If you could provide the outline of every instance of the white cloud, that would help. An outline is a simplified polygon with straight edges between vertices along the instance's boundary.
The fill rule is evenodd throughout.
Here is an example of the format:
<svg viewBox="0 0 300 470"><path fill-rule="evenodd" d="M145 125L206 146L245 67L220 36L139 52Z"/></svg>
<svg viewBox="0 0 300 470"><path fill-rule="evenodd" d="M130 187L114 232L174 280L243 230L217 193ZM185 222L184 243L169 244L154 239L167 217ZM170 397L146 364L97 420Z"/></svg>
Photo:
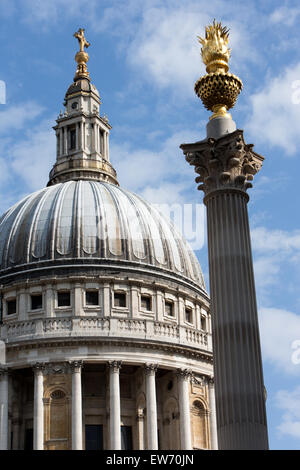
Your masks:
<svg viewBox="0 0 300 470"><path fill-rule="evenodd" d="M18 176L22 178L26 185L29 191L33 191L45 186L48 181L49 172L54 163L56 158L55 149L55 135L50 125L55 121L54 120L45 120L39 125L32 128L27 134L26 138L12 146L10 153L11 155L11 168Z"/></svg>
<svg viewBox="0 0 300 470"><path fill-rule="evenodd" d="M269 252L280 252L291 253L296 251L294 250L300 250L300 230L294 230L289 232L282 230L271 230L264 227L255 227L251 232L251 236L252 244L253 248L256 252L265 254Z"/></svg>
<svg viewBox="0 0 300 470"><path fill-rule="evenodd" d="M39 23L46 27L56 22L64 20L64 18L81 17L85 14L89 14L93 12L96 4L94 0L22 0L23 20L25 22L31 24Z"/></svg>
<svg viewBox="0 0 300 470"><path fill-rule="evenodd" d="M293 356L294 350L292 346L295 340L300 340L300 316L292 312L281 309L271 308L262 308L259 312L260 331L262 348L262 353L264 360L269 362L281 371L287 374L298 375L300 376L300 364L296 364L293 360Z"/></svg>
<svg viewBox="0 0 300 470"><path fill-rule="evenodd" d="M292 8L285 5L284 5L274 10L270 17L270 22L274 24L279 24L287 26L292 26L295 22L300 13L300 8L296 7Z"/></svg>
<svg viewBox="0 0 300 470"><path fill-rule="evenodd" d="M43 110L41 106L35 102L26 102L11 106L6 106L4 111L0 112L0 134L2 134L0 141L0 165L1 169L0 178L0 206L1 212L25 195L24 194L42 187L47 183L49 171L55 160L55 134L51 128L54 122L54 118L44 120L40 121Z"/></svg>
<svg viewBox="0 0 300 470"><path fill-rule="evenodd" d="M159 188L162 195L162 184L176 184L177 188L176 193L179 193L178 188L184 189L184 185L193 185L194 171L186 162L182 151L179 147L181 143L188 142L193 142L199 140L199 134L197 130L192 131L188 129L176 132L164 141L160 143L160 147L156 150L151 150L134 148L127 142L122 142L122 144L117 144L112 140L110 147L111 161L117 170L119 179L123 186L133 191L147 191L148 195L152 191ZM174 202L174 194L170 196ZM182 181L186 175L186 182Z"/></svg>
<svg viewBox="0 0 300 470"><path fill-rule="evenodd" d="M276 395L276 404L280 409L284 410L282 421L277 428L280 434L287 435L291 437L299 439L300 437L300 385L293 390L294 391L282 390L278 391Z"/></svg>
<svg viewBox="0 0 300 470"><path fill-rule="evenodd" d="M251 239L254 257L254 263L255 281L258 298L261 304L273 304L274 292L274 288L278 292L279 289L294 289L297 271L299 265L300 251L300 230L287 231L281 230L271 229L262 226L251 229ZM295 276L291 276L287 280L283 274L288 270L291 274L291 268ZM281 280L285 279L284 286Z"/></svg>
<svg viewBox="0 0 300 470"><path fill-rule="evenodd" d="M267 143L272 146L276 146L281 147L286 154L291 155L295 154L298 150L300 142L299 121L300 123L300 102L299 97L300 81L300 62L293 67L289 67L279 76L268 80L264 88L250 97L250 101L252 108L252 112L245 127L250 135L258 142Z"/></svg>
<svg viewBox="0 0 300 470"><path fill-rule="evenodd" d="M16 130L22 129L27 123L29 123L42 113L44 109L41 106L34 102L27 102L12 106L6 108L0 112L0 134L4 135Z"/></svg>
<svg viewBox="0 0 300 470"><path fill-rule="evenodd" d="M280 263L278 258L272 257L262 256L254 260L254 264L255 280L257 290L261 297L265 298L266 293L267 293L265 289L269 287L277 284L279 280L280 267Z"/></svg>
<svg viewBox="0 0 300 470"><path fill-rule="evenodd" d="M230 26L230 44L234 52L232 63L233 67L242 66L246 63L250 63L257 60L258 55L257 50L251 43L249 31L249 21L247 28L242 24L240 12L240 8L236 7L229 13L230 8L226 5L214 0L209 3L191 0L184 3L175 1L171 7L169 2L156 2L155 7L145 7L141 23L137 25L134 37L127 50L127 54L130 65L139 67L141 73L160 87L167 87L185 94L193 95L193 82L206 72L201 59L201 47L197 40L197 35L203 35L205 25L211 23L214 17L218 18L222 15L230 18L228 22ZM251 16L250 8L247 16Z"/></svg>

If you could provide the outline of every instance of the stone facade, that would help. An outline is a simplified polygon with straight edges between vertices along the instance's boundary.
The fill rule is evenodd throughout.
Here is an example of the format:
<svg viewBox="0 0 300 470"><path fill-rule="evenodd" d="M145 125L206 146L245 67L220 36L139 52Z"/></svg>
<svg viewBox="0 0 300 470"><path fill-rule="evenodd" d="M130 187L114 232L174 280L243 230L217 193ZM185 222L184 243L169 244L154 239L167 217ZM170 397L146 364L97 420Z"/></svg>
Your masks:
<svg viewBox="0 0 300 470"><path fill-rule="evenodd" d="M71 449L207 449L216 446L215 406L211 383L213 372L210 305L199 263L185 241L157 211L139 197L119 187L114 170L109 159L109 132L111 128L106 118L100 115L100 96L86 73L83 77L76 75L65 96L65 112L59 115L54 129L57 137L57 160L51 172L48 187L25 198L6 212L0 220L0 278L1 314L0 339L5 345L6 360L0 359L0 449L66 450Z"/></svg>

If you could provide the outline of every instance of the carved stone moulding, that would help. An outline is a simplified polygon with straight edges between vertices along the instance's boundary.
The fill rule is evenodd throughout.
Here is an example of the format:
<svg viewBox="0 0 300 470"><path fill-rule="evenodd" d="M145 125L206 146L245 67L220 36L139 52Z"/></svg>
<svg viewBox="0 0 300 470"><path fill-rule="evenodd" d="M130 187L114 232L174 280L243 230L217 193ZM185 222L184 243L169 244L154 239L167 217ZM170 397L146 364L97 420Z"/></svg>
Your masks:
<svg viewBox="0 0 300 470"><path fill-rule="evenodd" d="M248 198L246 192L248 188L252 187L252 181L254 176L261 168L264 158L253 151L253 145L245 143L242 130L237 130L218 139L209 138L193 144L182 144L181 147L188 162L195 167L195 171L198 175L195 180L199 184L198 189L204 191L205 195L204 202L206 202L208 195L212 195L216 191L237 191L241 192Z"/></svg>

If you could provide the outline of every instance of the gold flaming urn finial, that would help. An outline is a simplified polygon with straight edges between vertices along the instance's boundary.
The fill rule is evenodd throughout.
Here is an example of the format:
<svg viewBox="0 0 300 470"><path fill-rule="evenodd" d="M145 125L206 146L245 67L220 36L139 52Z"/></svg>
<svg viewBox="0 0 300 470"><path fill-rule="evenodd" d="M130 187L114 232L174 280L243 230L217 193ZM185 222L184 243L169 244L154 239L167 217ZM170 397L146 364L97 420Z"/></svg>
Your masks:
<svg viewBox="0 0 300 470"><path fill-rule="evenodd" d="M89 56L87 52L85 52L84 48L89 48L90 44L86 39L84 33L85 29L81 28L76 32L74 33L74 37L78 39L80 50L76 53L75 58L75 59L77 63L77 68L76 73L74 79L74 81L81 78L85 78L90 79L88 70L87 69L87 63L89 59Z"/></svg>
<svg viewBox="0 0 300 470"><path fill-rule="evenodd" d="M228 73L229 68L228 63L230 56L230 50L228 46L229 30L214 20L212 25L206 26L204 39L198 36L198 39L202 46L201 53L203 62L206 66L207 75L200 78L195 84L195 92L202 101L206 109L213 111L213 115L209 118L211 119L218 117L230 117L227 111L234 106L238 96L243 87L242 82L238 77L232 74Z"/></svg>

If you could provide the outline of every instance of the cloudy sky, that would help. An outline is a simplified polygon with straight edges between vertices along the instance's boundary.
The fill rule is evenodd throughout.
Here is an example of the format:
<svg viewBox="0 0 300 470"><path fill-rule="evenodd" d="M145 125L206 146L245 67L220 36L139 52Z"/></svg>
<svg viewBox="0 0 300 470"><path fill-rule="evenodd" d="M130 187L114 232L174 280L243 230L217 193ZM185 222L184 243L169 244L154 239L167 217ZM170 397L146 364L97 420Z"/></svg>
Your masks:
<svg viewBox="0 0 300 470"><path fill-rule="evenodd" d="M113 127L110 140L111 160L117 170L120 184L157 204L202 204L202 195L196 188L193 169L184 161L179 144L204 139L208 115L193 91L194 82L204 73L197 36L204 33L204 26L215 18L229 27L232 53L229 69L243 80L244 88L232 115L238 127L244 129L246 143L255 143L255 150L266 157L262 171L255 178L249 206L265 379L268 394L267 405L270 443L271 449L300 449L300 225L299 221L300 85L299 19L300 7L297 1L229 2L222 0L109 0L0 0L0 46L1 50L0 87L0 206L1 213L26 194L45 186L49 171L55 159L55 141L52 127L63 104L64 95L74 76L77 43L72 34L80 27L84 27L91 43L89 69L93 82L99 89L102 101L101 112L106 114ZM209 286L206 236L204 246L194 246Z"/></svg>

